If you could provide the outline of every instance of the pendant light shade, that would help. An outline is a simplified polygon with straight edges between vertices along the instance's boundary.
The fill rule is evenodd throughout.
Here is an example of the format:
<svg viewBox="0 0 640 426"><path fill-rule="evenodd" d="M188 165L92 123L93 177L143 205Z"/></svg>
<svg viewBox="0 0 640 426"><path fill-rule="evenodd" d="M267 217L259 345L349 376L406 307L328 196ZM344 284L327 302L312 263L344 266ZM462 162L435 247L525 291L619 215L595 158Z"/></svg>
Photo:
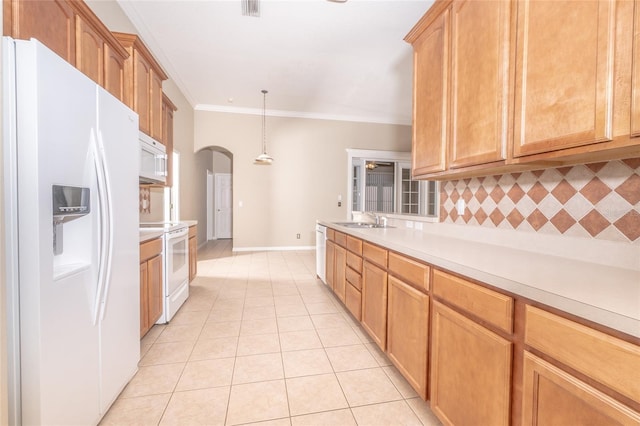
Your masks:
<svg viewBox="0 0 640 426"><path fill-rule="evenodd" d="M262 91L263 97L263 103L262 126L262 152L259 156L254 159L254 164L259 165L269 165L273 163L273 158L267 154L266 149L266 95L268 91L263 89Z"/></svg>

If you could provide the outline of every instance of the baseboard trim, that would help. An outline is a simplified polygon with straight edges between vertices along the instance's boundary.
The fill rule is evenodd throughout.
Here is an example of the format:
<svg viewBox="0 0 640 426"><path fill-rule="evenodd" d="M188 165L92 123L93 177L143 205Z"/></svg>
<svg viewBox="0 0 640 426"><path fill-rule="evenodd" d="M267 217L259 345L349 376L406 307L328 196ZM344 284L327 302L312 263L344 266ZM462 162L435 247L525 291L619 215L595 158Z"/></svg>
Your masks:
<svg viewBox="0 0 640 426"><path fill-rule="evenodd" d="M285 246L281 247L241 247L239 248L233 247L232 251L235 252L264 251L297 251L310 250L314 250L317 248L314 246Z"/></svg>

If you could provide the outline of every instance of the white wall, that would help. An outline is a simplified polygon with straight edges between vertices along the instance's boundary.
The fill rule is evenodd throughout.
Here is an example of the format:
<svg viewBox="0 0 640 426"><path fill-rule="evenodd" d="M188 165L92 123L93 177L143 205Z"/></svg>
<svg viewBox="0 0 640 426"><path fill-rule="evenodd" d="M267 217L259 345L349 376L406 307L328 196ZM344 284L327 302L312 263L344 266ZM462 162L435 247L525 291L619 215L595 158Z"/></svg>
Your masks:
<svg viewBox="0 0 640 426"><path fill-rule="evenodd" d="M0 246L0 308L0 345L0 425L4 425L8 424L8 395L7 372L7 337L6 304L6 287L7 285L5 277L5 254L4 243L5 239L4 216L4 208L0 210L0 241L4 242ZM4 174L3 163L4 156L3 149L3 143L0 146L0 174ZM2 103L0 103L0 132L3 132L2 113ZM4 200L4 185L0 185L0 200ZM3 76L0 63L0 80ZM2 18L2 8L0 8L0 18ZM0 99L2 99L1 86L0 88ZM3 54L0 47L0 55Z"/></svg>
<svg viewBox="0 0 640 426"><path fill-rule="evenodd" d="M395 151L410 151L411 127L406 126L276 117L267 117L267 152L275 158L272 166L258 166L253 164L253 160L261 151L261 116L199 111L195 111L195 150L213 146L225 148L233 154L233 239L234 249L244 249L257 247L280 247L313 246L315 242L315 220L320 219L346 219L347 179L347 148L371 149ZM342 195L343 202L341 207L337 207L338 195ZM299 232L301 239L295 238Z"/></svg>

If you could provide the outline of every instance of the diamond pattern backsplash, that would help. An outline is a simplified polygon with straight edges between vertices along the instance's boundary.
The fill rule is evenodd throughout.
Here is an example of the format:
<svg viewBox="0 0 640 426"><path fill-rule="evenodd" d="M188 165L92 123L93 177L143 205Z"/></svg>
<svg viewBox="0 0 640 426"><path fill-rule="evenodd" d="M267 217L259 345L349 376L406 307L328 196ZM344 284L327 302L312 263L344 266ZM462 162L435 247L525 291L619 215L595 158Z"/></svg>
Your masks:
<svg viewBox="0 0 640 426"><path fill-rule="evenodd" d="M441 184L440 222L463 224L590 238L629 242L640 244L640 158L526 172L449 181ZM457 213L456 204L460 198L464 199L466 207L462 216Z"/></svg>

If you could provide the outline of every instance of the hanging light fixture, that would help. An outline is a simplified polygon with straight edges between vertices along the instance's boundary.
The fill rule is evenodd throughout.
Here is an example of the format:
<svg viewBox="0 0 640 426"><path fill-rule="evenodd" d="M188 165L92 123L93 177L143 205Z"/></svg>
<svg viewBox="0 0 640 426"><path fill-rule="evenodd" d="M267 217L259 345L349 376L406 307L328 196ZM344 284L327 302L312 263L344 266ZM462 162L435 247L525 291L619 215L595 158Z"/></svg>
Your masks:
<svg viewBox="0 0 640 426"><path fill-rule="evenodd" d="M259 165L269 165L273 162L273 158L267 154L266 149L266 95L269 91L262 89L263 99L263 103L262 126L262 153L254 160L254 164Z"/></svg>

